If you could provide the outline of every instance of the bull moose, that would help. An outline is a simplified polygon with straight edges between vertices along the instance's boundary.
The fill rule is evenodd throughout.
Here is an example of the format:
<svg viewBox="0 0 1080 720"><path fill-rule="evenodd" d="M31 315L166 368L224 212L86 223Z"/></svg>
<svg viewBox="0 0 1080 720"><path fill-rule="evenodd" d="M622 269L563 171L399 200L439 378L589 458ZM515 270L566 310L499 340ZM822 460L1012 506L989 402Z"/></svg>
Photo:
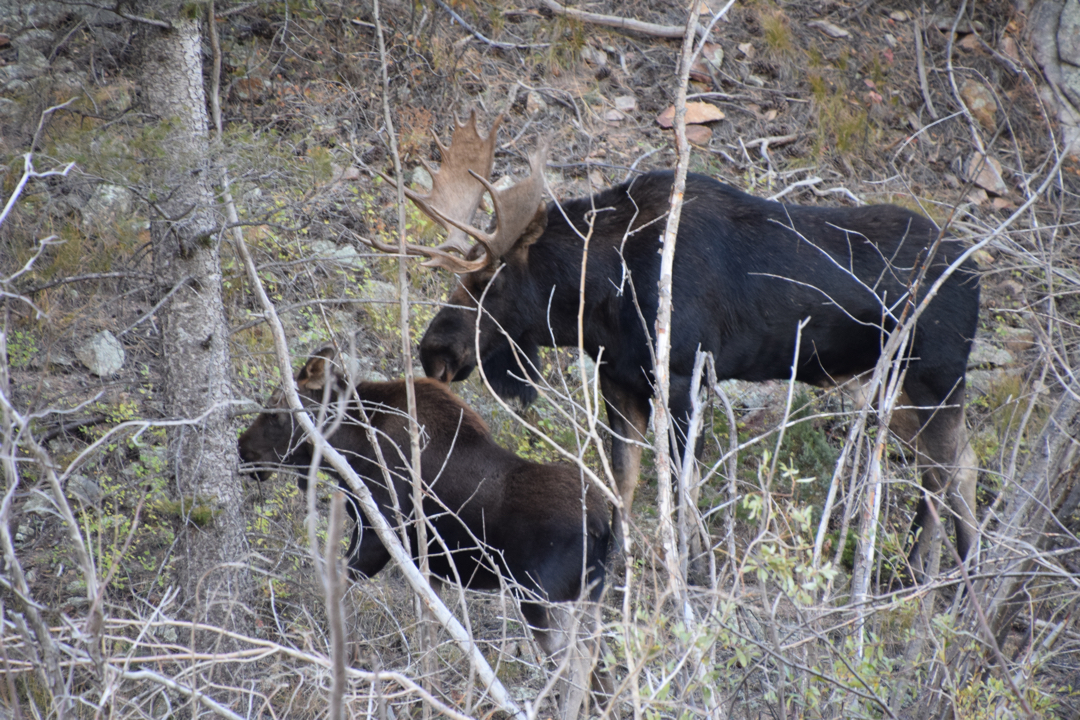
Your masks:
<svg viewBox="0 0 1080 720"><path fill-rule="evenodd" d="M428 553L432 574L472 589L495 590L509 579L521 599L520 609L542 649L555 658L570 647L567 610L551 603L566 603L586 595L594 604L602 593L610 533L607 505L602 492L583 483L580 473L565 465L532 463L497 445L482 418L438 381L425 378L415 380L417 420L422 430L421 476L426 491L423 511L430 524ZM370 491L384 516L393 524L399 516L410 520L406 531L414 558L418 551L408 458L410 442L406 381L361 382L351 387L334 363L336 351L324 347L309 360L295 378L304 405L338 412L327 442L344 454ZM271 399L272 411L262 413L238 440L242 461L255 464L260 481L277 465L306 468L313 462L313 450L278 390ZM391 557L362 511L348 501L348 513L355 522L346 556L351 575L373 577ZM581 668L589 654L583 652L571 662L571 678L588 676ZM578 687L563 692L564 711L575 714L567 695L578 693L578 706L584 696ZM609 690L605 675L593 674L599 690ZM302 472L297 483L306 491L307 477ZM378 436L379 453L370 439ZM349 493L348 485L339 477L340 486Z"/></svg>
<svg viewBox="0 0 1080 720"><path fill-rule="evenodd" d="M717 378L756 381L790 378L794 362L796 379L817 386L834 386L875 367L890 332L943 275L900 359L905 373L901 398L890 427L903 441L911 443L923 468L923 493L912 524L913 542L908 561L919 576L936 522L930 495L943 492L955 517L957 551L964 558L977 541L975 498L977 466L965 426L965 373L979 310L979 282L968 261L945 273L965 249L923 216L892 204L857 207L806 207L763 200L701 174L688 175L673 267L670 372L671 414L684 431L690 406L691 376L697 349L713 354ZM441 165L426 196L409 189L409 198L450 233L446 242L434 248L409 244L408 253L428 257L424 264L456 272L459 284L424 334L419 350L426 374L445 382L465 379L480 361L496 393L528 402L536 395L528 376L535 376L539 346L578 346L579 338L590 357L603 357L598 372L612 434L612 467L625 511L631 507L654 390L652 356L660 270L660 242L673 185L672 171L652 171L586 198L543 203L546 142L530 157L531 175L506 189L496 189L489 180L500 116L484 139L477 130L475 114L455 127L450 147L441 146ZM486 189L495 209L495 231L486 233L470 224ZM805 320L796 357L797 326Z"/></svg>

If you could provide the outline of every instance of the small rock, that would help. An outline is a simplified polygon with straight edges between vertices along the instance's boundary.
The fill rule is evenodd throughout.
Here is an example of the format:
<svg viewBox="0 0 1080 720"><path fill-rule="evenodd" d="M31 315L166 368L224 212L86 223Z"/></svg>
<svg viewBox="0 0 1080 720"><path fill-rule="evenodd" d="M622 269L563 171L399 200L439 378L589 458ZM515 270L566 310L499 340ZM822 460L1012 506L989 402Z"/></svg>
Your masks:
<svg viewBox="0 0 1080 720"><path fill-rule="evenodd" d="M894 35L890 33L885 33L884 38L885 42L892 48L896 47L898 43L897 39Z"/></svg>
<svg viewBox="0 0 1080 720"><path fill-rule="evenodd" d="M22 508L25 513L32 513L44 517L53 514L54 510L52 502L44 495L38 492L33 492Z"/></svg>
<svg viewBox="0 0 1080 720"><path fill-rule="evenodd" d="M255 102L266 98L270 89L270 85L268 81L258 77L252 76L237 80L233 86L233 92L238 100Z"/></svg>
<svg viewBox="0 0 1080 720"><path fill-rule="evenodd" d="M966 386L980 395L989 395L1005 379L1016 374L1016 370L1000 369L976 369L974 370L969 370L966 376Z"/></svg>
<svg viewBox="0 0 1080 720"><path fill-rule="evenodd" d="M361 298L363 299L387 302L397 301L398 297L397 287L390 283L374 280L367 280L363 285L361 289Z"/></svg>
<svg viewBox="0 0 1080 720"><path fill-rule="evenodd" d="M754 55L755 51L754 47L751 43L747 42L748 43L742 43L737 46L740 52L748 59L752 59Z"/></svg>
<svg viewBox="0 0 1080 720"><path fill-rule="evenodd" d="M35 77L48 69L49 65L48 61L44 54L33 46L27 45L21 45L18 49L18 62L21 66L31 69Z"/></svg>
<svg viewBox="0 0 1080 720"><path fill-rule="evenodd" d="M536 91L530 91L527 96L526 101L526 112L531 115L545 110L547 106L540 93Z"/></svg>
<svg viewBox="0 0 1080 720"><path fill-rule="evenodd" d="M889 13L889 18L897 22L906 22L910 16L908 12L903 10L895 10Z"/></svg>
<svg viewBox="0 0 1080 720"><path fill-rule="evenodd" d="M411 178L411 182L418 189L426 193L430 192L433 186L433 181L431 175L424 166L419 166L412 171Z"/></svg>
<svg viewBox="0 0 1080 720"><path fill-rule="evenodd" d="M1004 195L1009 191L1002 177L1002 169L1000 164L993 156L985 156L976 151L968 161L965 171L966 177L982 188L997 195Z"/></svg>
<svg viewBox="0 0 1080 720"><path fill-rule="evenodd" d="M29 89L29 85L25 81L41 75L44 69L35 67L33 64L18 62L0 67L0 83L9 93L16 93Z"/></svg>
<svg viewBox="0 0 1080 720"><path fill-rule="evenodd" d="M512 174L507 174L499 177L499 179L492 183L496 190L504 190L508 189L517 183L519 179L514 177ZM482 207L486 207L490 209L492 205L489 194L485 193Z"/></svg>
<svg viewBox="0 0 1080 720"><path fill-rule="evenodd" d="M707 65L703 60L695 61L689 71L689 76L690 80L701 83L709 83L712 79Z"/></svg>
<svg viewBox="0 0 1080 720"><path fill-rule="evenodd" d="M26 542L33 534L32 528L26 524L19 524L14 535L14 542L18 544Z"/></svg>
<svg viewBox="0 0 1080 720"><path fill-rule="evenodd" d="M605 112L604 117L605 121L611 124L617 124L626 118L625 114L616 109L610 109Z"/></svg>
<svg viewBox="0 0 1080 720"><path fill-rule="evenodd" d="M707 146L712 136L712 131L709 127L702 125L688 125L686 128L686 137L688 142L694 145L703 146Z"/></svg>
<svg viewBox="0 0 1080 720"><path fill-rule="evenodd" d="M312 257L316 259L326 259L347 267L360 268L364 266L364 261L359 255L356 249L349 245L339 246L329 240L315 240L310 245Z"/></svg>
<svg viewBox="0 0 1080 720"><path fill-rule="evenodd" d="M1058 56L1063 61L1073 66L1080 66L1080 6L1073 2L1063 3L1057 31ZM1074 93L1080 84L1080 79L1076 78L1074 70L1066 71L1067 76L1072 76L1072 81L1068 84Z"/></svg>
<svg viewBox="0 0 1080 720"><path fill-rule="evenodd" d="M598 67L603 67L607 65L607 55L603 50L595 49L587 46L582 49L582 57L587 62Z"/></svg>
<svg viewBox="0 0 1080 720"><path fill-rule="evenodd" d="M981 188L975 187L970 190L966 196L966 200L971 203L978 206L984 205L988 203L989 197L986 192L986 191Z"/></svg>
<svg viewBox="0 0 1080 720"><path fill-rule="evenodd" d="M332 184L337 185L346 182L358 180L361 177L359 168L354 166L343 167L333 163L331 165L333 179Z"/></svg>
<svg viewBox="0 0 1080 720"><path fill-rule="evenodd" d="M36 571L33 569L29 569L25 574L25 580L28 585L33 585L36 580Z"/></svg>
<svg viewBox="0 0 1080 720"><path fill-rule="evenodd" d="M1001 211L1014 210L1016 206L1012 201L1004 197L996 197L991 202L991 206L993 209Z"/></svg>
<svg viewBox="0 0 1080 720"><path fill-rule="evenodd" d="M715 69L720 69L724 59L724 52L722 47L718 44L710 43L706 43L702 49L701 55L702 59L709 63Z"/></svg>
<svg viewBox="0 0 1080 720"><path fill-rule="evenodd" d="M76 351L76 356L93 374L102 377L109 377L116 374L123 366L125 359L125 353L122 345L110 331L104 330L94 335Z"/></svg>
<svg viewBox="0 0 1080 720"><path fill-rule="evenodd" d="M1034 332L1025 328L1000 327L997 332L1002 336L1002 341L1006 349L1014 354L1021 354L1035 347L1036 343L1036 338Z"/></svg>
<svg viewBox="0 0 1080 720"><path fill-rule="evenodd" d="M365 382L387 382L390 378L381 372L373 369L361 369L358 375L359 379ZM423 378L424 374L422 366L418 371L414 371L414 376Z"/></svg>
<svg viewBox="0 0 1080 720"><path fill-rule="evenodd" d="M1001 53L1017 64L1021 63L1021 59L1016 41L1011 36L1007 35L1002 38L1000 45Z"/></svg>
<svg viewBox="0 0 1080 720"><path fill-rule="evenodd" d="M40 54L51 50L55 42L55 37L54 33L46 29L36 28L32 28L19 33L16 37L12 38L11 43L17 47L21 48L26 47L32 48Z"/></svg>
<svg viewBox="0 0 1080 720"><path fill-rule="evenodd" d="M983 269L988 269L995 261L994 257L989 251L982 249L974 253L972 257L978 266Z"/></svg>
<svg viewBox="0 0 1080 720"><path fill-rule="evenodd" d="M68 494L72 497L89 506L94 506L99 502L102 496L102 492L101 488L96 481L84 475L79 474L75 474L68 478L66 490Z"/></svg>
<svg viewBox="0 0 1080 720"><path fill-rule="evenodd" d="M581 377L581 369L583 364L586 378L591 386L596 373L596 365L594 360L589 356L586 353L583 358L583 362L579 365L577 357L572 363L568 363L567 370L574 378L580 381Z"/></svg>
<svg viewBox="0 0 1080 720"><path fill-rule="evenodd" d="M686 125L708 123L723 119L726 115L715 106L704 102L687 102L685 119ZM670 128L674 125L675 106L670 106L655 119L662 128Z"/></svg>
<svg viewBox="0 0 1080 720"><path fill-rule="evenodd" d="M960 188L962 184L958 178L954 174L950 173L944 173L942 178L946 185L951 188L956 189Z"/></svg>
<svg viewBox="0 0 1080 720"><path fill-rule="evenodd" d="M952 31L954 22L956 23L955 32L959 34L968 34L976 31L981 32L985 29L985 25L980 21L971 22L966 19L962 19L957 22L955 20L955 16L950 15L931 17L930 23L940 31L945 32Z"/></svg>
<svg viewBox="0 0 1080 720"><path fill-rule="evenodd" d="M75 366L75 360L65 353L61 351L53 351L48 357L48 364L55 367L62 368L71 368Z"/></svg>
<svg viewBox="0 0 1080 720"><path fill-rule="evenodd" d="M775 406L783 403L787 392L787 384L779 381L751 382L736 380L726 380L718 383L727 395L730 402L735 406L740 406L752 411Z"/></svg>
<svg viewBox="0 0 1080 720"><path fill-rule="evenodd" d="M84 227L91 225L104 226L120 218L130 216L132 209L132 193L126 188L120 186L108 184L100 184L95 187L93 193L82 209L83 223Z"/></svg>
<svg viewBox="0 0 1080 720"><path fill-rule="evenodd" d="M615 108L622 113L628 113L634 111L637 107L636 98L631 95L624 95L615 98L614 101Z"/></svg>
<svg viewBox="0 0 1080 720"><path fill-rule="evenodd" d="M835 38L841 38L850 36L850 32L826 20L815 20L807 23L807 27L817 28L830 37Z"/></svg>
<svg viewBox="0 0 1080 720"><path fill-rule="evenodd" d="M980 48L980 44L978 36L974 34L967 34L955 44L960 48L969 52L977 50Z"/></svg>
<svg viewBox="0 0 1080 720"><path fill-rule="evenodd" d="M997 109L996 103L993 93L983 84L969 79L964 82L960 89L960 94L972 115L986 130L993 131L996 127L995 117Z"/></svg>
<svg viewBox="0 0 1080 720"><path fill-rule="evenodd" d="M968 367L972 369L978 368L1009 367L1015 364L1016 360L1012 353L1007 350L996 346L981 337L976 337L968 361Z"/></svg>

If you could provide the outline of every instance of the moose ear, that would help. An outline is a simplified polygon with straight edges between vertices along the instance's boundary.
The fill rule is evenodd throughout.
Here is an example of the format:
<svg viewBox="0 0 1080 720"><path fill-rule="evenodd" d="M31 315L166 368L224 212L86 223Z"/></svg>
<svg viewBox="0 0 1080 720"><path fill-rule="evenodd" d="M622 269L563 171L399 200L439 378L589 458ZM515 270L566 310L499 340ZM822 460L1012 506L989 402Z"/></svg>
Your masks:
<svg viewBox="0 0 1080 720"><path fill-rule="evenodd" d="M297 384L300 388L310 390L320 390L325 386L327 366L329 359L321 352L310 359L301 370L297 377Z"/></svg>
<svg viewBox="0 0 1080 720"><path fill-rule="evenodd" d="M533 217L520 237L515 243L510 255L522 262L526 260L529 247L539 239L546 229L548 216L546 203L540 202Z"/></svg>

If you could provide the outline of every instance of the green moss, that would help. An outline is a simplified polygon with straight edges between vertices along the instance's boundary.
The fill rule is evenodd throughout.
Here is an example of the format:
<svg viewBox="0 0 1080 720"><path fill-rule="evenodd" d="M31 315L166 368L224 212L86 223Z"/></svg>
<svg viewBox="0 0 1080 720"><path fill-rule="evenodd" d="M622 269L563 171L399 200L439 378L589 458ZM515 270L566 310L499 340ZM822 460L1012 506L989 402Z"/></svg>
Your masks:
<svg viewBox="0 0 1080 720"><path fill-rule="evenodd" d="M220 508L215 507L205 499L196 497L184 497L178 500L165 499L156 501L155 508L163 515L178 518L184 521L188 521L197 526L203 528L210 526L217 515L221 512Z"/></svg>

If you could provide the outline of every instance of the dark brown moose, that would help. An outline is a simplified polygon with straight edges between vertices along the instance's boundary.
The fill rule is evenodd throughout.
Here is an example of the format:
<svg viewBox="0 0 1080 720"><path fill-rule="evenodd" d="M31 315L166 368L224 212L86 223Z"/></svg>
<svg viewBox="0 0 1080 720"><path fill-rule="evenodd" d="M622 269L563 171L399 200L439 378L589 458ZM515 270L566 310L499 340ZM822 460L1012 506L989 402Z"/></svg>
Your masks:
<svg viewBox="0 0 1080 720"><path fill-rule="evenodd" d="M963 558L977 545L975 498L977 463L965 426L965 373L979 308L979 281L969 261L944 274L965 249L923 216L894 205L841 208L787 205L758 198L702 175L688 175L672 275L671 412L684 436L690 404L689 389L697 349L713 354L718 378L757 381L790 378L794 360L797 380L819 386L836 385L875 367L888 336L941 279L900 359L906 375L891 429L917 450L925 490L912 524L915 540L908 559L917 577L936 526L929 493L944 493L956 521L956 547ZM409 251L459 275L459 285L426 330L419 349L426 374L447 382L466 378L481 359L486 376L499 394L529 402L536 394L528 379L536 376L538 346L578 346L580 304L583 346L589 356L603 358L598 371L613 434L612 465L625 510L629 509L639 475L641 447L631 441L644 438L654 391L651 353L657 308L660 246L673 180L671 171L652 171L590 197L546 204L542 200L546 148L531 156L531 176L506 189L496 190L489 181L498 119L485 139L478 135L474 116L455 128L450 148L440 146L443 161L430 194L408 193L420 208L451 231L449 241L435 249L410 244ZM498 224L491 234L472 227L472 216L485 189L491 194ZM796 357L797 325L806 319ZM586 236L588 244L585 278L581 278ZM476 309L483 296L483 311L478 323ZM468 247L465 233L477 241Z"/></svg>
<svg viewBox="0 0 1080 720"><path fill-rule="evenodd" d="M586 595L594 603L602 593L609 540L608 506L601 492L583 483L581 474L567 465L530 463L496 444L483 420L441 383L424 377L415 381L417 417L422 433L421 476L427 491L423 510L430 523L428 553L432 574L473 589L496 590L508 579L521 599L520 608L542 649L556 658L570 646L568 611L550 603L567 603ZM352 389L334 365L335 350L324 347L297 374L298 391L305 405L339 415L328 422L328 442L347 457L391 525L400 517L408 518L407 533L414 558L417 553L410 474L406 465L410 444L405 381L357 383ZM310 467L314 450L288 408L279 389L270 401L279 412L263 412L239 438L239 451L244 463L256 463L260 481L268 474L267 466ZM370 578L384 567L391 557L362 512L350 501L347 510L355 522L347 555L352 574ZM589 654L586 650L571 662L571 677L587 677L580 665ZM378 437L383 465L379 461L368 428ZM299 486L306 490L307 474L299 473ZM577 688L563 693L564 703ZM341 487L349 494L348 485L339 477ZM608 681L597 674L603 690Z"/></svg>

